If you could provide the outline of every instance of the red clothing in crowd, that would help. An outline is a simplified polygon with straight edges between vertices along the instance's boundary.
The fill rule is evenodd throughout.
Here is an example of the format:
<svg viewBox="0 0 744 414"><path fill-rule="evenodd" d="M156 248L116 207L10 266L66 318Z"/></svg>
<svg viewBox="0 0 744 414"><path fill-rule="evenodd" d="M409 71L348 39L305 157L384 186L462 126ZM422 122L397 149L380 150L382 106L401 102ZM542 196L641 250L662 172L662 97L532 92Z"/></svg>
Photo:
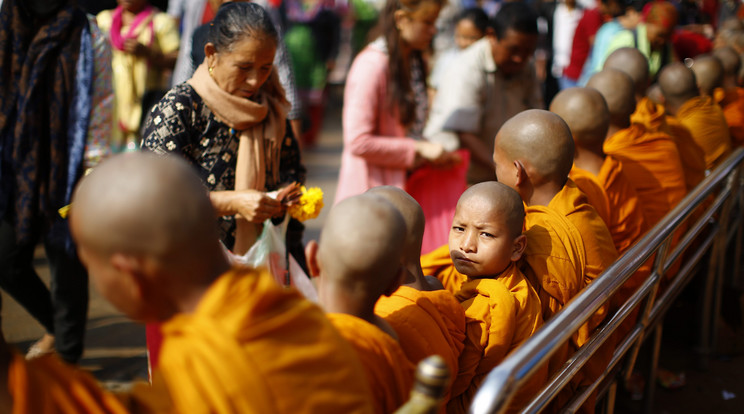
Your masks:
<svg viewBox="0 0 744 414"><path fill-rule="evenodd" d="M571 58L569 65L564 70L564 76L575 81L581 77L582 70L592 48L595 36L600 27L608 20L608 17L602 14L597 7L585 11L576 28L572 45Z"/></svg>

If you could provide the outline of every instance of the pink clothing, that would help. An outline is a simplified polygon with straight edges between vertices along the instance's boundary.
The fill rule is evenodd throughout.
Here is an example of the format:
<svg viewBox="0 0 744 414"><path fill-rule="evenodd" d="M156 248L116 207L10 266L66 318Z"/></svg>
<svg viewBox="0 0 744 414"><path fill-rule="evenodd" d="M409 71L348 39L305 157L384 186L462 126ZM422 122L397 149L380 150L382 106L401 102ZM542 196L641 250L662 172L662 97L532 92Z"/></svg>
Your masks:
<svg viewBox="0 0 744 414"><path fill-rule="evenodd" d="M406 136L406 128L399 122L396 109L391 107L388 98L388 54L371 45L365 48L355 59L347 76L344 98L343 116L342 120L344 144L340 173L335 202L364 192L370 188L383 185L392 185L403 189L406 183L407 171L413 166L415 157L415 140Z"/></svg>

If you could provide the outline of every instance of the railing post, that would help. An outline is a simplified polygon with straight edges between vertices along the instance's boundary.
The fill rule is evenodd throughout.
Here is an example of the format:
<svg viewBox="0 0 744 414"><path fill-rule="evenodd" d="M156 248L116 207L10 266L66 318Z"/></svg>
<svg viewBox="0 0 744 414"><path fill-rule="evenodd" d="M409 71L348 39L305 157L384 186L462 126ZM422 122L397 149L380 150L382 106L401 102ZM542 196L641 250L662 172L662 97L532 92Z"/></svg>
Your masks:
<svg viewBox="0 0 744 414"><path fill-rule="evenodd" d="M663 329L663 318L656 326L654 330L653 345L651 351L651 355L648 376L646 382L646 388L644 398L645 402L644 411L647 414L651 414L653 411L654 396L655 390L659 356Z"/></svg>

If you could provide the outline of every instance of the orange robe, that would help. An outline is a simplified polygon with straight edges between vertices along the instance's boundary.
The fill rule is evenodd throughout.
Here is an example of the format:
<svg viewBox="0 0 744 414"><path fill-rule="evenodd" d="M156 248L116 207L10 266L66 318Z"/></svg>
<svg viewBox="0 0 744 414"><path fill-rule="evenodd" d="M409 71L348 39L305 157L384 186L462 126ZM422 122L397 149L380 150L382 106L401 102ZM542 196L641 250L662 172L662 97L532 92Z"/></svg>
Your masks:
<svg viewBox="0 0 744 414"><path fill-rule="evenodd" d="M343 337L347 339L355 349L362 362L364 372L371 389L374 403L378 414L385 414L393 412L408 400L413 386L415 367L407 358L397 341L389 335L374 325L364 320L348 314L332 313L327 316ZM340 388L329 388L328 392L339 393ZM306 381L313 381L313 376L306 376Z"/></svg>
<svg viewBox="0 0 744 414"><path fill-rule="evenodd" d="M255 413L340 412L372 413L374 408L369 387L364 377L362 365L354 350L330 323L320 308L305 299L298 292L280 287L267 272L235 267L215 280L204 295L193 313L177 315L162 325L163 341L159 370L172 398L176 413Z"/></svg>
<svg viewBox="0 0 744 414"><path fill-rule="evenodd" d="M722 109L728 125L733 144L739 146L744 145L744 88L737 88L728 90L718 89L715 93L716 100Z"/></svg>
<svg viewBox="0 0 744 414"><path fill-rule="evenodd" d="M682 124L678 118L668 115L666 118L667 130L669 134L674 140L677 146L684 172L687 190L689 192L701 182L705 177L706 164L704 151L694 139L691 132L688 127Z"/></svg>
<svg viewBox="0 0 744 414"><path fill-rule="evenodd" d="M686 194L686 185L684 172L677 147L673 139L667 134L661 131L650 132L643 124L634 123L629 127L619 131L606 140L603 147L605 153L622 163L625 174L636 190L647 226L650 228L657 224Z"/></svg>
<svg viewBox="0 0 744 414"><path fill-rule="evenodd" d="M460 359L460 369L453 385L452 392L453 396L447 407L447 413L466 413L475 394L488 373L503 361L505 357L536 332L543 323L539 298L533 288L524 277L515 264L511 264L504 272L495 278L482 278L468 280L456 296L464 308L467 319L467 337L464 349ZM540 389L547 379L547 365L531 377L527 384L522 387L511 402L508 412L514 412L525 407L528 402Z"/></svg>
<svg viewBox="0 0 744 414"><path fill-rule="evenodd" d="M618 253L622 254L644 235L647 230L646 224L640 207L639 198L635 189L626 175L622 164L612 156L606 156L598 175L597 179L607 195L610 206L610 223L608 227L612 236L614 244Z"/></svg>
<svg viewBox="0 0 744 414"><path fill-rule="evenodd" d="M648 97L644 97L637 103L635 112L631 116L631 123L641 124L650 132L668 132L666 122L666 116L664 107L653 102Z"/></svg>
<svg viewBox="0 0 744 414"><path fill-rule="evenodd" d="M8 390L13 401L13 408L9 414L76 414L80 413L99 414L122 414L129 413L128 409L111 393L103 390L92 376L88 373L70 366L51 355L27 361L21 355L14 353L10 362L8 373Z"/></svg>
<svg viewBox="0 0 744 414"><path fill-rule="evenodd" d="M590 205L592 205L608 227L611 225L611 208L607 194L595 175L588 171L580 168L574 165L569 173L569 177L574 181L577 186L586 196Z"/></svg>
<svg viewBox="0 0 744 414"><path fill-rule="evenodd" d="M375 313L387 321L398 334L398 341L405 354L412 363L417 364L422 360L431 355L440 355L447 363L453 376L458 371L458 360L463 349L465 337L465 313L453 294L445 290L429 291L420 291L407 286L402 286L390 296L382 296L375 305Z"/></svg>
<svg viewBox="0 0 744 414"><path fill-rule="evenodd" d="M680 107L676 115L682 125L686 126L691 133L692 137L705 154L706 169L712 170L726 158L732 152L732 145L730 135L723 112L710 96L699 96L689 100Z"/></svg>

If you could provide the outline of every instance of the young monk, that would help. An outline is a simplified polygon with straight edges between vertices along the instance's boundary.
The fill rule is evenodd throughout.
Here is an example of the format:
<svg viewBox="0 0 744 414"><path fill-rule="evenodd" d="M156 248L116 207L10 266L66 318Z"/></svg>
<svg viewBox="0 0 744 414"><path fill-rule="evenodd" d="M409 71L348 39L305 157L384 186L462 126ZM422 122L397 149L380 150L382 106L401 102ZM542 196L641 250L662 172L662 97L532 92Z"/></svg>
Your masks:
<svg viewBox="0 0 744 414"><path fill-rule="evenodd" d="M604 68L618 70L627 74L632 79L635 89L636 108L630 119L632 123L640 123L650 132L660 132L671 136L676 145L685 175L686 189L688 191L695 187L704 177L705 164L704 156L691 136L690 132L674 118L667 115L661 102L652 98L648 92L661 90L649 86L650 81L647 61L646 57L635 48L621 48L612 53L605 63Z"/></svg>
<svg viewBox="0 0 744 414"><path fill-rule="evenodd" d="M471 187L463 193L458 202L449 237L449 250L452 262L457 271L467 277L456 297L464 307L467 320L467 337L460 361L460 368L453 385L452 398L447 407L449 413L466 413L475 394L486 375L512 351L535 332L543 323L539 298L516 264L521 258L528 240L522 233L524 218L524 207L518 194L504 185L496 182L484 182ZM547 366L534 375L515 397L510 406L510 413L523 407L545 382L547 375Z"/></svg>
<svg viewBox="0 0 744 414"><path fill-rule="evenodd" d="M415 364L432 355L439 355L445 359L454 377L458 371L458 360L463 349L465 337L465 312L453 294L443 288L442 283L432 276L424 276L420 262L420 257L425 221L421 207L411 196L399 188L390 186L380 186L368 190L367 194L378 196L390 202L401 214L405 222L406 233L403 254L405 277L401 286L390 296L381 296L375 306L375 313L389 323L398 335L400 345L409 360Z"/></svg>
<svg viewBox="0 0 744 414"><path fill-rule="evenodd" d="M731 151L731 140L727 125L722 111L710 96L700 96L695 74L682 63L677 62L668 65L662 70L658 80L664 99L664 106L667 113L677 118L681 124L688 128L696 144L703 151L707 170L711 170L726 158Z"/></svg>
<svg viewBox="0 0 744 414"><path fill-rule="evenodd" d="M712 54L721 61L724 72L723 84L722 88L714 93L715 100L718 102L722 109L727 122L732 140L735 145L740 145L744 144L744 88L739 87L738 82L738 76L741 66L741 60L739 56L731 47L726 46L714 50Z"/></svg>
<svg viewBox="0 0 744 414"><path fill-rule="evenodd" d="M697 86L700 96L707 97L713 97L715 90L723 86L724 72L722 62L716 57L712 55L702 55L695 58L690 68L694 74Z"/></svg>
<svg viewBox="0 0 744 414"><path fill-rule="evenodd" d="M398 343L398 335L388 322L374 313L375 304L382 295L390 295L398 289L403 276L402 256L406 235L405 220L392 204L380 197L368 194L363 194L346 198L332 208L322 229L319 242L310 242L306 249L309 270L313 276L318 277L318 289L319 301L331 322L356 350L363 364L363 371L371 388L377 414L391 413L407 400L412 387L415 367L408 359Z"/></svg>
<svg viewBox="0 0 744 414"><path fill-rule="evenodd" d="M668 134L660 130L651 131L642 123L631 123L631 116L635 109L635 90L632 78L626 74L614 69L604 69L591 77L587 86L595 89L601 93L607 103L610 114L610 124L603 147L604 152L621 162L625 173L637 192L647 226L652 227L662 219L686 194L686 184L683 169L676 144Z"/></svg>
<svg viewBox="0 0 744 414"><path fill-rule="evenodd" d="M618 253L622 254L645 233L646 227L636 191L624 173L622 164L615 157L604 154L603 147L610 121L609 111L602 95L592 88L571 88L560 92L553 100L550 106L550 110L561 117L567 124L570 129L575 145L574 165L569 176L587 196L591 204L598 210L594 203L607 206L609 217L606 223ZM604 197L593 202L589 192L584 191L585 183L599 187L601 191L599 195Z"/></svg>
<svg viewBox="0 0 744 414"><path fill-rule="evenodd" d="M139 321L161 321L164 338L159 369L154 378L161 377L172 400L174 412L205 413L271 412L292 413L307 411L372 413L371 394L362 372L362 366L352 347L339 335L320 309L296 292L279 287L267 272L232 266L219 242L214 211L201 180L190 165L178 157L163 157L142 153L133 153L113 158L103 163L82 180L74 195L70 215L70 225L79 253L101 294L125 314Z"/></svg>
<svg viewBox="0 0 744 414"><path fill-rule="evenodd" d="M527 228L529 233L530 207L542 206L564 217L579 233L584 245L585 255L585 266L582 287L594 281L618 256L608 229L584 195L568 177L574 158L574 144L569 127L558 115L542 110L527 110L513 117L502 127L495 139L494 159L498 180L516 190L527 206ZM584 367L581 374L575 378L573 384L580 384L586 381L593 381L605 368L611 356L613 344L609 342ZM610 307L602 306L577 333L576 345L581 346L608 313ZM586 410L593 411L594 401L592 397L584 406ZM531 251L526 252L529 265ZM560 396L556 403L562 403ZM528 235L528 246L531 241Z"/></svg>

